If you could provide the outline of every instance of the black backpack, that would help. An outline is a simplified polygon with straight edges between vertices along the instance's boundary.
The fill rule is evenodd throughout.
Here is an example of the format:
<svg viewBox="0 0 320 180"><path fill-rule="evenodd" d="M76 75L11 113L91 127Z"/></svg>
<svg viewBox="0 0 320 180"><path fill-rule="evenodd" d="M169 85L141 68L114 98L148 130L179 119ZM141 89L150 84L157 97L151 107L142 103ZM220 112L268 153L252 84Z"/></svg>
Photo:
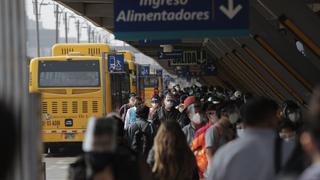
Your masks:
<svg viewBox="0 0 320 180"><path fill-rule="evenodd" d="M149 152L153 145L153 141L155 133L154 130L153 124L150 122L146 122L146 123L143 127L139 127L137 131L134 134L132 141L132 150L146 158L147 157Z"/></svg>

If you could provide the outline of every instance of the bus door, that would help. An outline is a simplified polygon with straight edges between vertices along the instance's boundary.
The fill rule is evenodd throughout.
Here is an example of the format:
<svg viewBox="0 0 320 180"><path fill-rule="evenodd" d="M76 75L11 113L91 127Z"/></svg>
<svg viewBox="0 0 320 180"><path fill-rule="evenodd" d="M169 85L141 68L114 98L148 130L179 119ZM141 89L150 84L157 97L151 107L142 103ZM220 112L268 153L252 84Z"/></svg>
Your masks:
<svg viewBox="0 0 320 180"><path fill-rule="evenodd" d="M145 84L144 86L144 81L145 77L144 76L140 76L138 79L139 82L137 88L140 90L138 92L140 93L138 95L144 100L145 93L144 90Z"/></svg>
<svg viewBox="0 0 320 180"><path fill-rule="evenodd" d="M128 102L129 95L130 91L130 77L128 73L110 73L111 94L112 102L112 110L115 111L119 109L122 105Z"/></svg>

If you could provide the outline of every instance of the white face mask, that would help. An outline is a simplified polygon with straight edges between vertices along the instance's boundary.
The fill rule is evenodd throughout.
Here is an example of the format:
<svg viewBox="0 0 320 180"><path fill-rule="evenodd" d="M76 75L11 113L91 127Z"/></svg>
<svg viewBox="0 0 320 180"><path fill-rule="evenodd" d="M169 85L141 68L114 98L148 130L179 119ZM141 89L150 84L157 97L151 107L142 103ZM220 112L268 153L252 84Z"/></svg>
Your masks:
<svg viewBox="0 0 320 180"><path fill-rule="evenodd" d="M294 141L296 139L293 137L289 138L282 139L286 142Z"/></svg>
<svg viewBox="0 0 320 180"><path fill-rule="evenodd" d="M192 119L192 123L193 122L196 124L200 124L201 122L201 117L200 113L197 113L193 115L191 121Z"/></svg>
<svg viewBox="0 0 320 180"><path fill-rule="evenodd" d="M237 136L239 137L243 137L244 131L244 129L238 129L236 130L237 132Z"/></svg>
<svg viewBox="0 0 320 180"><path fill-rule="evenodd" d="M293 122L297 122L300 118L300 114L298 113L290 113L288 116L289 120Z"/></svg>
<svg viewBox="0 0 320 180"><path fill-rule="evenodd" d="M289 134L285 134L287 133L280 132L279 134L280 138L287 142L290 141L294 141L296 137L296 134L297 133L293 132Z"/></svg>
<svg viewBox="0 0 320 180"><path fill-rule="evenodd" d="M235 124L239 119L240 117L238 113L233 113L229 115L229 120L231 124Z"/></svg>
<svg viewBox="0 0 320 180"><path fill-rule="evenodd" d="M216 95L220 97L223 96L223 94L219 92L215 93L218 94Z"/></svg>

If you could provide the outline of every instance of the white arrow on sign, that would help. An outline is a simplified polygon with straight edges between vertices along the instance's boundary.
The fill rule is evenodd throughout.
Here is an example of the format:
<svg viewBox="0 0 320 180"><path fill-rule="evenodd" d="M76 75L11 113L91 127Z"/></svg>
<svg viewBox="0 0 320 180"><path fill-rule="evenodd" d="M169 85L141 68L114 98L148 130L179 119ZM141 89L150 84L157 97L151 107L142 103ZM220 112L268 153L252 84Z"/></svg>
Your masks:
<svg viewBox="0 0 320 180"><path fill-rule="evenodd" d="M223 5L220 6L220 10L230 19L233 19L238 13L242 8L242 6L240 4L235 7L234 6L234 0L228 0L228 8L227 8Z"/></svg>

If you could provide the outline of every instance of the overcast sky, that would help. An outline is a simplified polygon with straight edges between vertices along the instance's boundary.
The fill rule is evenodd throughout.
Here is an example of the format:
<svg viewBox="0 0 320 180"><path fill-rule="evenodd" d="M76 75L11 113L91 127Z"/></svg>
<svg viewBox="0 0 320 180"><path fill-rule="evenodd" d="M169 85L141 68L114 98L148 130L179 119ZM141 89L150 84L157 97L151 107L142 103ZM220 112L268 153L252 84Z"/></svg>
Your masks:
<svg viewBox="0 0 320 180"><path fill-rule="evenodd" d="M69 16L72 15L76 16L76 19L70 18L68 23L69 29L69 37L76 37L76 28L75 19L80 20L80 23L82 23L81 34L81 40L87 40L87 30L86 28L88 23L91 27L95 27L95 31L98 32L104 36L109 33L102 29L103 28L96 27L91 23L83 18L77 15L68 9L60 5L60 9L64 12L68 12ZM55 29L55 23L56 23L54 11L54 6L55 2L51 0L38 0L38 4L42 3L43 4L50 4L48 5L40 5L38 6L40 14L40 18L39 20L43 25L44 28L51 29ZM26 9L27 15L30 19L35 20L34 5L34 1L36 0L25 0L26 4ZM63 18L64 17L60 14L59 22L60 37L64 37L64 30L65 26ZM118 41L116 45L120 45Z"/></svg>
<svg viewBox="0 0 320 180"><path fill-rule="evenodd" d="M39 20L42 24L44 28L49 29L55 29L56 23L54 12L54 6L55 2L51 0L38 0L38 4L42 3L47 4L49 3L49 5L43 5L39 6L40 18ZM35 20L34 5L34 0L25 0L26 4L26 12L29 19ZM72 12L72 11L60 5L60 7L64 12L68 12L70 16L71 14L75 15L77 20L78 18L82 23L82 27L87 27L86 23L88 23L93 27L95 26L94 25L88 21ZM77 35L75 21L74 19L70 19L69 23L69 34L68 32L69 37L77 38L76 37L76 33ZM156 65L158 68L158 63L155 63L155 61L151 59L151 58L141 54L137 54L136 56L141 60L140 63L146 63ZM64 22L62 16L59 18L60 24L59 28L60 32L60 37L65 37L64 32ZM81 28L81 40L87 41L87 29L83 28ZM123 46L124 44L122 41L114 40L112 40L110 44L113 46ZM111 33L109 33L103 29L98 27L95 27L96 30L104 36ZM111 35L113 39L114 39L114 35Z"/></svg>

